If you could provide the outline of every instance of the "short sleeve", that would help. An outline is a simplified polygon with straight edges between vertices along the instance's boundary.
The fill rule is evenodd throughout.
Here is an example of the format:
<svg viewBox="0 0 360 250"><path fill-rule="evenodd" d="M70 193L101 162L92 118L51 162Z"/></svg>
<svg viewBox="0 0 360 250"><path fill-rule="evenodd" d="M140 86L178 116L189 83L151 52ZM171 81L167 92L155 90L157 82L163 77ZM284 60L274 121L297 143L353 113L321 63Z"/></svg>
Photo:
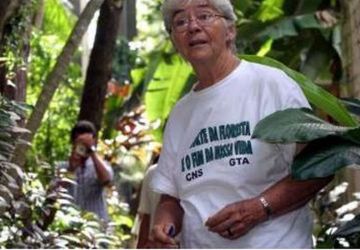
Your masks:
<svg viewBox="0 0 360 250"><path fill-rule="evenodd" d="M284 73L283 74L283 78L284 80L289 82L289 86L285 103L285 107L283 107L284 109L289 108L301 108L305 107L307 108L311 108L311 107L308 101L299 85L291 78Z"/></svg>

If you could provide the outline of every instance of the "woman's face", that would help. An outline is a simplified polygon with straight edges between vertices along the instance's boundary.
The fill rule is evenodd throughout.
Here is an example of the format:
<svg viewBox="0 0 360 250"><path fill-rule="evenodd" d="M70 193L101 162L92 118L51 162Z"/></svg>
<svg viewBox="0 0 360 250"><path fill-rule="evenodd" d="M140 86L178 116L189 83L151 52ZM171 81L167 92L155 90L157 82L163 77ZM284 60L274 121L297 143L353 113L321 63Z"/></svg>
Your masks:
<svg viewBox="0 0 360 250"><path fill-rule="evenodd" d="M211 6L209 4L207 0L180 1L181 3L176 11L172 19L172 25L171 38L175 47L183 57L191 63L199 63L220 58L221 54L230 52L230 42L235 38L235 28L227 23L224 17Z"/></svg>

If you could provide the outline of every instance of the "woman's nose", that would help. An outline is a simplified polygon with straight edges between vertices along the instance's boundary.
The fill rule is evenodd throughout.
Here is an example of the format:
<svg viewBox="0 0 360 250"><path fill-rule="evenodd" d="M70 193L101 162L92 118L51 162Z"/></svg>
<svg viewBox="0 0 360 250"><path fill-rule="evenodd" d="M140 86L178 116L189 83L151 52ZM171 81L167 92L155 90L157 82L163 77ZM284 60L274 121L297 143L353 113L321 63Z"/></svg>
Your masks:
<svg viewBox="0 0 360 250"><path fill-rule="evenodd" d="M200 30L201 27L196 18L191 18L187 21L189 22L188 25L188 29L190 32L194 32L195 31Z"/></svg>

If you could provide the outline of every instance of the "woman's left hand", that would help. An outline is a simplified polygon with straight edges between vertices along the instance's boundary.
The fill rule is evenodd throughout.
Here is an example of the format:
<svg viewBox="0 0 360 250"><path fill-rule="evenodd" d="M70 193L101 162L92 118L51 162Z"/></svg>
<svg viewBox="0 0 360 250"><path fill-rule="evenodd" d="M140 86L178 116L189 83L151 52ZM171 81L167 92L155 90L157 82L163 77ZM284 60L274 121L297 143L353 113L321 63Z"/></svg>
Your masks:
<svg viewBox="0 0 360 250"><path fill-rule="evenodd" d="M261 203L258 198L254 198L230 204L226 206L214 215L209 218L208 219L205 224L211 232L217 233L221 236L225 238L233 240L238 238L245 234L255 226L262 221L266 220L267 216L265 211Z"/></svg>

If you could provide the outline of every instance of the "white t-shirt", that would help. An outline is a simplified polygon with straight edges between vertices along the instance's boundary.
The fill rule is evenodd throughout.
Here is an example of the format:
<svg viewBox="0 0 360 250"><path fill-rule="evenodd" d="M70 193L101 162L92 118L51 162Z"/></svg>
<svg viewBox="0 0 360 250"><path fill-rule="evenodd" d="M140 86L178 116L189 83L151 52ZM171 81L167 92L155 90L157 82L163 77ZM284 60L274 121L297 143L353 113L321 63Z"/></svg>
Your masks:
<svg viewBox="0 0 360 250"><path fill-rule="evenodd" d="M265 143L251 138L255 125L263 118L276 111L292 107L310 107L301 90L295 82L280 70L242 60L239 66L225 78L212 86L199 91L192 91L179 101L170 115L165 131L163 148L156 172L151 185L156 192L167 194L180 199L184 213L181 248L312 248L312 219L308 207L306 206L281 216L271 219L256 226L245 235L235 240L229 240L207 230L204 224L208 218L228 204L257 196L262 192L287 175L295 152L295 144L282 145Z"/></svg>

